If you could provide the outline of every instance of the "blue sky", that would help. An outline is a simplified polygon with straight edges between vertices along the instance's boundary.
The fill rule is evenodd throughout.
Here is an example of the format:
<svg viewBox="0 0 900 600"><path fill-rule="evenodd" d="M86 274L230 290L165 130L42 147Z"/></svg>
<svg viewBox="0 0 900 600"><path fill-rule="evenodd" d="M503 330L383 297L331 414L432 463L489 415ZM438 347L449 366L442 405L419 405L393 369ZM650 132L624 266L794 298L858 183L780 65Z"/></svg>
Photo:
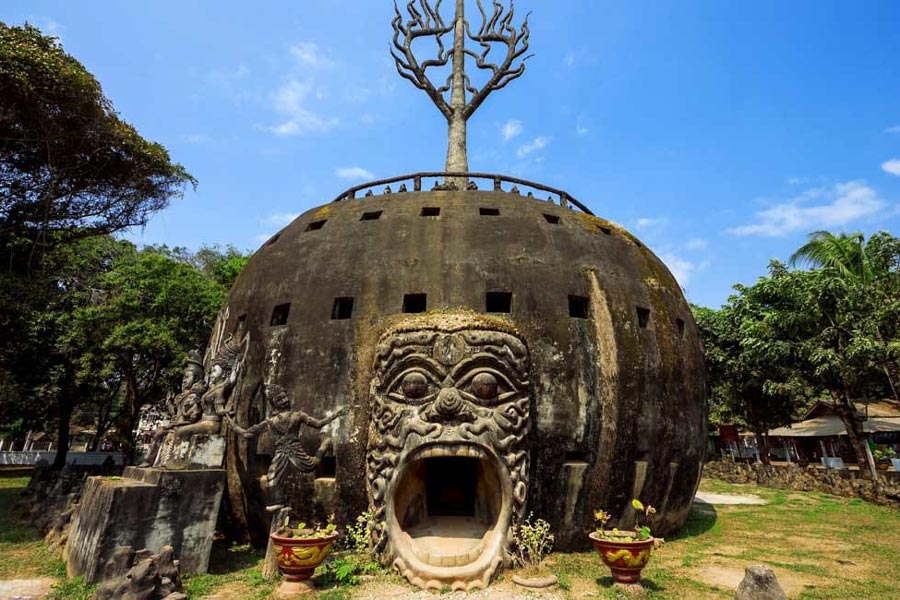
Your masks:
<svg viewBox="0 0 900 600"><path fill-rule="evenodd" d="M722 304L735 282L751 282L764 273L770 258L786 259L813 229L900 232L900 1L675 1L519 0L517 12L531 11L533 57L524 76L490 97L469 123L469 168L516 175L565 189L601 216L620 223L642 238L673 270L691 301L710 306ZM443 168L446 146L445 122L424 94L397 76L388 53L393 7L389 0L258 2L167 0L152 2L4 0L0 20L13 25L28 21L61 38L64 47L96 75L119 112L147 138L161 142L199 181L199 187L155 217L145 229L127 234L136 242L196 247L219 242L253 250L294 216L369 178Z"/></svg>

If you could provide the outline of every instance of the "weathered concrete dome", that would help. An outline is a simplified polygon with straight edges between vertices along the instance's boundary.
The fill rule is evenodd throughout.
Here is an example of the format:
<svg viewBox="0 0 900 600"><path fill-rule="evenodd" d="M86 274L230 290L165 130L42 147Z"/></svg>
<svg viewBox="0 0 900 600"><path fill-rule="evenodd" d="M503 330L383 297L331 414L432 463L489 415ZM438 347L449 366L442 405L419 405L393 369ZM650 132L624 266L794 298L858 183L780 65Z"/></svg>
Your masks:
<svg viewBox="0 0 900 600"><path fill-rule="evenodd" d="M659 259L630 233L608 221L549 202L502 191L467 190L396 193L330 203L304 213L254 254L229 295L219 331L249 334L249 352L243 377L231 400L236 423L251 426L270 415L265 386L282 386L296 408L318 419L343 407L344 413L322 431L308 427L300 431L302 445L310 456L325 447L323 459L312 472L287 478L275 493L308 520L333 508L343 523L373 506L382 544L417 526L429 513L482 515L490 527L502 514L528 512L551 522L559 549L584 548L594 509L602 507L627 521L633 496L658 508L654 529L662 535L682 525L698 483L705 449L705 402L703 360L694 321L677 282ZM271 439L245 440L233 435L228 457L230 508L236 522L261 541L269 530L264 504L275 501L264 484L273 451ZM402 563L428 563L427 552L386 545ZM466 357L481 357L483 374L464 375ZM417 492L427 505L414 507ZM441 486L439 498L428 489Z"/></svg>

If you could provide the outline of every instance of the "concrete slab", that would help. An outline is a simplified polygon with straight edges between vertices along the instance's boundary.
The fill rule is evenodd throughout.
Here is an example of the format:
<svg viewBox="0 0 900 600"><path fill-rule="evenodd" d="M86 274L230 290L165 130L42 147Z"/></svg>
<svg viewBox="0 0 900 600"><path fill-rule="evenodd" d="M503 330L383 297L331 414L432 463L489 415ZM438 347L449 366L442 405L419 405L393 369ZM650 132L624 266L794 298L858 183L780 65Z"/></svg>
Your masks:
<svg viewBox="0 0 900 600"><path fill-rule="evenodd" d="M698 492L695 497L695 501L699 500L706 503L714 505L765 505L769 502L758 496L754 495L720 494L703 492Z"/></svg>

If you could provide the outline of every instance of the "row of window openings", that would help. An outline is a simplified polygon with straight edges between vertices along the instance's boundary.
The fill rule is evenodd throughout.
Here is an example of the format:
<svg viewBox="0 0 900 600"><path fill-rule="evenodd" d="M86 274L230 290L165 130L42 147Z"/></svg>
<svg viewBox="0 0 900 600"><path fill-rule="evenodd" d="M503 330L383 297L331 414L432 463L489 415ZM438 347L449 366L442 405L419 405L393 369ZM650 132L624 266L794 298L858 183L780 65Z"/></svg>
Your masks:
<svg viewBox="0 0 900 600"><path fill-rule="evenodd" d="M485 313L510 313L512 306L512 292L487 292L485 298ZM590 299L584 296L568 295L569 316L573 318L585 319L589 318L590 310ZM427 295L422 293L404 294L402 312L410 314L427 312ZM354 297L339 297L334 300L331 317L332 320L346 320L352 318L354 302ZM270 326L279 326L287 324L290 307L290 303L277 305L273 310L270 322ZM652 310L636 305L636 314L639 328L645 329L649 326ZM679 337L683 336L685 328L685 321L678 317L675 322Z"/></svg>
<svg viewBox="0 0 900 600"><path fill-rule="evenodd" d="M440 216L441 211L440 207L423 207L420 212L420 216L425 217L435 217ZM363 213L360 218L361 221L371 221L380 219L384 211L372 211ZM492 208L480 207L478 213L482 216L499 216L501 211L497 208ZM322 229L327 221L326 219L309 223L304 231L314 231ZM549 214L543 214L544 219L551 224L559 224L560 220L560 216ZM601 228L606 233L610 233L609 228Z"/></svg>

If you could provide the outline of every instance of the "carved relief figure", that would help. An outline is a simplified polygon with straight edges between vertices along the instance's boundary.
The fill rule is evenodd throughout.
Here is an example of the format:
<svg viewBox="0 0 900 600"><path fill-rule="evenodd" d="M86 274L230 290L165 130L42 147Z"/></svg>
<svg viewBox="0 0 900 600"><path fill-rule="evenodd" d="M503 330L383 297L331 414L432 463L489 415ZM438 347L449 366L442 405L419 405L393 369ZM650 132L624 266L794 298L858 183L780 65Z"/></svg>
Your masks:
<svg viewBox="0 0 900 600"><path fill-rule="evenodd" d="M172 429L199 421L202 412L199 407L199 399L205 390L203 382L204 372L201 356L197 350L191 350L188 355L180 392L174 396L170 395L164 401L164 411L168 414L168 418L161 423L153 433L151 444L144 463L140 467L147 467L153 464L157 459L163 440Z"/></svg>
<svg viewBox="0 0 900 600"><path fill-rule="evenodd" d="M157 463L170 468L180 468L185 465L175 463L169 459L173 447L194 435L213 435L221 433L222 417L226 415L226 404L242 371L247 347L247 339L236 343L230 335L222 343L212 360L207 383L197 383L192 386L189 397L196 405L187 405L186 417L196 419L174 426L168 437L160 457ZM201 415L196 418L197 411Z"/></svg>
<svg viewBox="0 0 900 600"><path fill-rule="evenodd" d="M377 548L411 582L423 588L471 589L486 586L495 569L507 558L511 525L522 517L528 490L528 459L527 438L530 428L530 405L527 349L522 339L498 326L496 330L483 323L468 326L466 317L443 317L440 325L405 326L383 335L377 348L374 379L371 390L372 412L367 453L367 481L374 512L373 534ZM424 545L445 527L453 531L468 530L471 540L454 539L452 546Z"/></svg>
<svg viewBox="0 0 900 600"><path fill-rule="evenodd" d="M292 410L290 398L284 388L275 384L266 385L266 395L273 411L272 416L257 424L245 429L235 424L229 419L232 429L248 440L268 429L275 439L275 453L267 475L267 486L273 490L277 490L284 479L287 469L291 466L304 473L313 472L326 452L331 448L332 440L329 435L323 438L315 454L311 457L303 447L298 435L304 425L319 430L343 414L343 407L325 418L317 419L300 410Z"/></svg>

